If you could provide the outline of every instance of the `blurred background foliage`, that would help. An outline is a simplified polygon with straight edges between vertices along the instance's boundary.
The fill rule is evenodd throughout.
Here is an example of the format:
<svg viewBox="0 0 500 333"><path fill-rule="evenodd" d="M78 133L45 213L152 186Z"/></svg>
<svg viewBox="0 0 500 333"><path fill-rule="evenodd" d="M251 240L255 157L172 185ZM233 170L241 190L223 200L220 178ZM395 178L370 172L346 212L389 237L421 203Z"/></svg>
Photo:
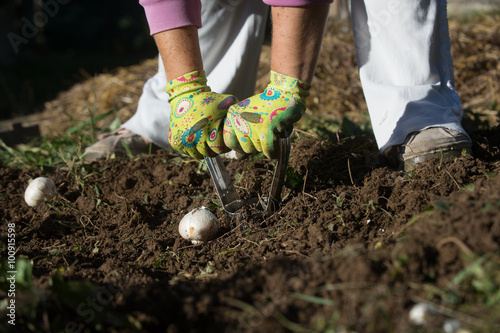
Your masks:
<svg viewBox="0 0 500 333"><path fill-rule="evenodd" d="M56 97L57 93L73 85L98 73L106 72L120 66L127 66L155 56L157 52L154 42L150 35L142 6L135 0L109 0L105 1L91 0L0 0L0 120L30 114L43 109L43 103Z"/></svg>

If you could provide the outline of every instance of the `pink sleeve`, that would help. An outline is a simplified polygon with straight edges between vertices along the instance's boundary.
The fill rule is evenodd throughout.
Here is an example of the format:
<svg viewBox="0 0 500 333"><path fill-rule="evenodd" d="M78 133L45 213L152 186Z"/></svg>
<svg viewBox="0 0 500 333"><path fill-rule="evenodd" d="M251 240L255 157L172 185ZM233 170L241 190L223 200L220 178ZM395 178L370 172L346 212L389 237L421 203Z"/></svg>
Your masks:
<svg viewBox="0 0 500 333"><path fill-rule="evenodd" d="M306 6L311 5L328 4L333 2L333 0L264 0L262 1L268 5L277 6Z"/></svg>
<svg viewBox="0 0 500 333"><path fill-rule="evenodd" d="M189 25L194 25L201 28L201 4L200 0L139 0L140 3L144 8L146 16L149 26L151 35L163 31Z"/></svg>

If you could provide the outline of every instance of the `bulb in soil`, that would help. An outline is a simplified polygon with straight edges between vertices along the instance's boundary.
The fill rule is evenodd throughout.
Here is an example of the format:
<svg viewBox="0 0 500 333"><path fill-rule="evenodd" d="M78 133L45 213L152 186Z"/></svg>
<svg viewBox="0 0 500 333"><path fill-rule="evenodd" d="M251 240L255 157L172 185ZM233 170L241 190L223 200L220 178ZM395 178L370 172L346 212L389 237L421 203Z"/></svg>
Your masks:
<svg viewBox="0 0 500 333"><path fill-rule="evenodd" d="M414 305L410 311L409 314L409 318L410 322L414 325L418 325L422 326L425 325L426 321L426 314L428 311L428 306L422 303L417 303L419 304Z"/></svg>
<svg viewBox="0 0 500 333"><path fill-rule="evenodd" d="M57 194L56 186L52 180L48 178L44 177L38 177L31 182L26 189L24 197L27 204L32 207L36 206L41 203L51 198Z"/></svg>
<svg viewBox="0 0 500 333"><path fill-rule="evenodd" d="M179 225L179 233L184 239L189 240L194 244L197 244L206 242L213 238L217 233L218 229L217 217L209 211L206 207L201 207L193 210L184 216Z"/></svg>

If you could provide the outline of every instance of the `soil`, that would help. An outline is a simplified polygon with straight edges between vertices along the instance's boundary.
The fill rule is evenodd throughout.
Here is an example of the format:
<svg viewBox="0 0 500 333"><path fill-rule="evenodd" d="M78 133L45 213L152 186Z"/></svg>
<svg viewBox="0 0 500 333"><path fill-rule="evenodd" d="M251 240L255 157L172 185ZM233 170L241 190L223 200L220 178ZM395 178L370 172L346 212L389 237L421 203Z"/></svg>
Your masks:
<svg viewBox="0 0 500 333"><path fill-rule="evenodd" d="M16 258L32 263L33 285L16 285L16 326L7 325L6 311L1 311L0 329L21 332L442 332L445 326L460 324L464 332L500 332L498 284L500 229L500 130L496 105L498 90L498 19L487 19L482 23L451 24L458 90L469 113L466 126L473 140L473 154L446 163L438 160L423 163L411 172L393 171L381 156L371 135L348 136L348 130L321 136L299 129L293 135L289 170L281 209L268 217L245 212L245 218L230 219L222 210L205 164L160 149L150 156L101 160L84 165L70 161L63 167L43 167L41 171L0 167L0 234L5 245L8 223L16 223ZM335 79L337 90L320 91L309 100L326 125L333 119L356 113L358 121L366 108L358 78L351 35L341 27L327 35L317 72L318 80ZM61 94L57 100L47 104L54 128L63 128L63 133L74 124L65 118L85 119L96 93L110 103L98 107L100 113L127 103L127 118L133 113L144 79L156 70L154 59L142 67L126 68L117 73L100 76ZM275 162L263 159L239 160L223 159L242 198L266 197L270 188ZM194 245L179 236L178 223L186 213L201 206L207 206L219 219L218 237L205 244ZM28 181L39 176L51 177L57 186L60 197L37 207L27 207L23 197ZM414 305L424 305L429 309L421 326L409 319ZM257 89L265 82L268 69L263 63ZM2 244L2 259L7 251Z"/></svg>
<svg viewBox="0 0 500 333"><path fill-rule="evenodd" d="M467 288L450 286L450 281L469 264L473 254L497 256L500 242L500 195L499 159L500 128L473 132L475 158L467 155L450 162L428 161L411 173L392 170L378 153L373 139L366 136L343 138L337 142L294 135L291 151L289 181L284 189L282 209L270 216L252 215L248 218L230 219L221 208L208 172L201 163L161 150L152 155L133 159L99 160L81 169L61 168L46 172L0 168L0 181L2 220L16 223L17 256L32 259L34 282L38 291L38 306L31 316L19 315L17 331L28 323L41 332L99 330L114 332L142 331L189 332L250 332L325 331L328 326L359 332L423 332L438 328L449 315L428 322L424 328L411 326L408 313L415 303L428 302L452 309L461 303L450 304L448 293L464 300L470 295ZM273 162L265 159L247 160L224 159L242 197L267 196L274 168ZM193 245L179 237L178 222L188 211L204 205L217 215L220 229L216 239L201 245ZM53 179L63 200L31 208L24 203L23 195L28 179L43 175ZM473 298L465 318L479 316L481 320L461 323L475 328L500 326L499 317L491 313L475 313ZM27 305L34 299L18 296L18 303ZM0 231L5 236L7 225L4 221Z"/></svg>

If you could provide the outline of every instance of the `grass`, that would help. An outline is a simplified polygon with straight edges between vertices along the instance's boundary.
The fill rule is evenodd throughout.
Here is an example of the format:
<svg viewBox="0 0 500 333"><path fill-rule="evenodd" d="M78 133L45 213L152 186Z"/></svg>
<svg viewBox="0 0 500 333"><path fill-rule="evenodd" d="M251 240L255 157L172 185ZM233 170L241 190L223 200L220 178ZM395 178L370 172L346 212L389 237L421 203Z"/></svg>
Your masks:
<svg viewBox="0 0 500 333"><path fill-rule="evenodd" d="M8 147L0 140L0 145L4 148L0 150L0 158L4 167L13 168L21 168L26 167L30 169L47 170L52 170L59 166L68 164L67 161L80 161L82 156L83 148L86 141L84 138L80 139L68 137L62 138L49 138L35 138L27 144L22 144L15 147Z"/></svg>
<svg viewBox="0 0 500 333"><path fill-rule="evenodd" d="M94 124L98 121L115 115L119 108L115 108L101 114L97 115L95 110L89 110L89 119L69 129L63 136L59 137L43 136L45 137L35 137L26 144L20 144L14 147L9 147L0 139L0 159L3 167L12 168L22 168L26 167L34 170L51 171L58 167L66 167L69 169L83 165L83 159L84 149L93 144L96 140L95 135L97 131ZM122 124L116 117L104 131L112 131L118 128ZM134 157L126 145L124 145L130 159Z"/></svg>
<svg viewBox="0 0 500 333"><path fill-rule="evenodd" d="M422 284L410 283L410 287L421 291L427 294L426 298L413 297L415 303L426 304L434 314L448 318L454 319L473 328L478 332L498 332L500 326L494 323L500 310L500 260L499 253L493 253L482 255L473 253L467 255L463 254L467 264L462 270L457 273L445 288L439 288L432 284L426 283Z"/></svg>

